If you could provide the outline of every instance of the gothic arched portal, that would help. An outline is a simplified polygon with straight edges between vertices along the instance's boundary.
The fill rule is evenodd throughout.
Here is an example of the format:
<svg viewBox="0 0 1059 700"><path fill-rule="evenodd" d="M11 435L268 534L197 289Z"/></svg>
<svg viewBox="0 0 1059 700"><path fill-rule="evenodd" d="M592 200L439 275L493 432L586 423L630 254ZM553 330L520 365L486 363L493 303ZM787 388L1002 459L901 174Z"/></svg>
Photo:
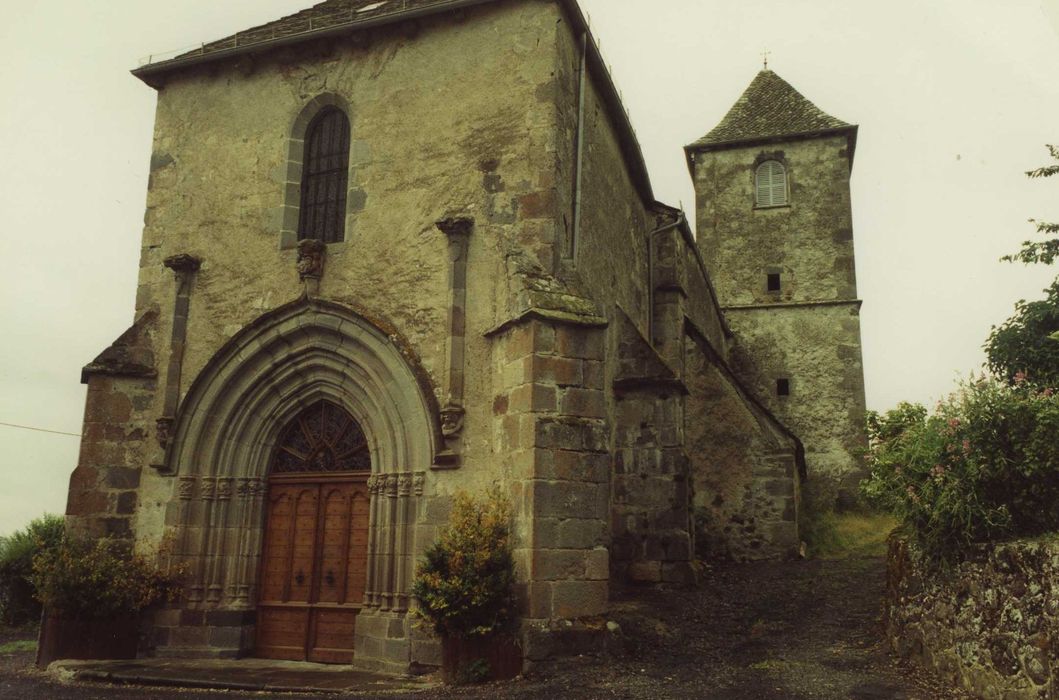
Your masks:
<svg viewBox="0 0 1059 700"><path fill-rule="evenodd" d="M257 609L256 654L264 658L348 664L353 661L356 618L363 608L366 589L369 519L368 480L372 466L364 430L346 410L329 400L320 400L297 415L282 432L272 457L265 508L265 528Z"/></svg>
<svg viewBox="0 0 1059 700"><path fill-rule="evenodd" d="M245 611L251 620L261 601L275 594L261 576L266 523L271 521L275 483L290 482L282 498L309 499L294 507L326 512L328 493L346 506L356 501L356 517L366 521L364 584L359 617L403 617L408 608L414 560L412 551L423 491L441 439L436 400L420 368L393 331L386 332L343 306L304 299L265 315L240 332L206 364L181 404L163 471L175 477L178 487L166 517L176 559L188 572L188 592L182 607L209 612L213 610ZM327 476L350 485L339 495L320 486ZM293 488L311 474L318 485L313 497ZM329 572L301 569L303 581ZM337 583L341 577L332 566L331 575Z"/></svg>

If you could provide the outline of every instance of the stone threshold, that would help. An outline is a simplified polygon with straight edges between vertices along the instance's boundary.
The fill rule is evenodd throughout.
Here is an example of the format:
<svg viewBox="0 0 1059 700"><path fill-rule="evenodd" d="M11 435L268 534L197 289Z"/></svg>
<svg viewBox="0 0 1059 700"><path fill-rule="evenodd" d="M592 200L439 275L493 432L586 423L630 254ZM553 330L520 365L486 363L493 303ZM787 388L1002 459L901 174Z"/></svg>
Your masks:
<svg viewBox="0 0 1059 700"><path fill-rule="evenodd" d="M420 691L436 687L440 683L429 677L392 676L362 671L353 667L258 659L227 660L153 659L91 661L59 660L48 666L48 674L62 682L87 682L210 690L286 693L304 693L334 695L366 694Z"/></svg>

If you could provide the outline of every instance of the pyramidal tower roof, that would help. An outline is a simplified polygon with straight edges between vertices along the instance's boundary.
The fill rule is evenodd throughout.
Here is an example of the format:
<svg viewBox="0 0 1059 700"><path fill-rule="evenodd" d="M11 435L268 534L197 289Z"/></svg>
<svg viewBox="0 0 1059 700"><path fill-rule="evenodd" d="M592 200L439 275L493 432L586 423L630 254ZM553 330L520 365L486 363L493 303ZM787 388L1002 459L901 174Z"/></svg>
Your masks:
<svg viewBox="0 0 1059 700"><path fill-rule="evenodd" d="M707 150L750 142L773 140L784 137L804 136L856 128L852 125L825 113L774 72L766 68L758 74L720 123L705 136L689 146L688 150Z"/></svg>

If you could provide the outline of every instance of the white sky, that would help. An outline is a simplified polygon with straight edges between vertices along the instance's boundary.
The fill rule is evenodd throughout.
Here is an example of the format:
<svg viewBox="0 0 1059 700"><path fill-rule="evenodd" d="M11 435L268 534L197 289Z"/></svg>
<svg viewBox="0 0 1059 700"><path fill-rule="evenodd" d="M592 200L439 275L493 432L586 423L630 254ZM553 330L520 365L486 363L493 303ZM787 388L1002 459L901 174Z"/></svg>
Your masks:
<svg viewBox="0 0 1059 700"><path fill-rule="evenodd" d="M1058 181L1028 181L1021 173L1046 162L1045 143L1059 143L1055 126L1059 110L1059 0L583 0L637 129L659 199L692 209L694 199L681 148L714 127L759 70L762 50L771 50L771 67L825 111L861 126L853 189L868 401L870 408L887 409L900 400L931 402L948 391L958 375L979 369L983 360L980 348L991 326L1010 316L1015 300L1037 297L1057 271L1000 264L997 259L1030 235L1029 216L1059 221ZM79 433L84 397L78 371L131 323L156 94L127 73L141 58L215 39L302 9L313 0L256 0L249 2L132 0L25 2L0 25L0 145L3 155L0 178L0 421ZM77 438L0 427L0 535L45 512L63 511L69 474L77 462Z"/></svg>

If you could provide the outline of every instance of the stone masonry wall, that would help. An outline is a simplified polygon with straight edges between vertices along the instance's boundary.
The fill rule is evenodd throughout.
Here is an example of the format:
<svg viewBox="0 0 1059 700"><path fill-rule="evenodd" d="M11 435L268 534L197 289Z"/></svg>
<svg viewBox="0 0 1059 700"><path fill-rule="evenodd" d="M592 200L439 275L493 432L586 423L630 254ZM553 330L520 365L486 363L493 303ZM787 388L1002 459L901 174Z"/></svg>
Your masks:
<svg viewBox="0 0 1059 700"><path fill-rule="evenodd" d="M796 461L796 447L792 438L784 434L746 400L730 376L709 359L700 343L689 337L686 342L688 399L687 449L691 456L696 552L700 559L741 561L790 557L797 553L800 542L797 519L800 502L800 484Z"/></svg>
<svg viewBox="0 0 1059 700"><path fill-rule="evenodd" d="M699 154L695 162L694 179L697 195L698 239L723 307L764 303L857 299L851 206L849 145L845 135L776 144L767 144ZM777 157L786 164L790 188L790 206L756 209L754 197L755 167L761 157ZM782 288L778 294L767 291L767 272L780 272Z"/></svg>
<svg viewBox="0 0 1059 700"><path fill-rule="evenodd" d="M502 381L493 404L496 451L513 501L516 526L515 560L524 620L524 654L531 660L539 660L552 654L560 626L605 614L608 600L609 558L607 525L609 494L608 424L603 389L604 328L558 324L531 318L512 327L497 338L497 368Z"/></svg>
<svg viewBox="0 0 1059 700"><path fill-rule="evenodd" d="M166 257L185 252L203 260L191 287L186 346L180 390L182 396L221 346L254 319L298 298L304 291L295 268L297 251L282 248L292 125L306 104L322 94L336 95L349 104L351 128L350 189L346 241L328 246L318 294L384 322L409 342L443 403L447 363L449 250L447 238L435 228L435 221L456 214L476 219L469 246L466 318L464 425L460 470L446 473L436 490L442 499L457 489L480 490L495 478L490 440L493 375L472 369L491 365L492 347L484 333L511 315L497 300L506 276L503 253L510 246L529 245L555 217L554 61L557 7L549 3L499 3L462 12L361 32L347 38L276 51L248 62L192 69L168 80L159 92L136 309L159 311L157 337L170 338L173 273L162 265ZM135 520L136 535L148 548L162 536L166 504L175 497L174 480L146 470ZM158 390L139 418L150 424L162 414L163 394ZM169 365L168 347L158 347L158 367ZM146 449L134 461L142 466L151 458ZM411 471L431 465L404 465Z"/></svg>
<svg viewBox="0 0 1059 700"><path fill-rule="evenodd" d="M696 154L694 167L699 242L735 340L731 352L731 365L750 391L804 442L810 479L805 496L810 510L852 503L863 466L858 454L864 447L864 387L850 192L851 145L846 133L778 143L758 144ZM766 158L780 159L786 166L791 197L787 206L760 208L755 206L754 183L756 165ZM768 275L779 274L780 290L768 290ZM789 379L790 396L780 396L777 383Z"/></svg>
<svg viewBox="0 0 1059 700"><path fill-rule="evenodd" d="M137 506L142 467L139 455L154 424L135 419L136 413L150 403L155 381L148 379L130 379L100 375L89 376L83 432L78 464L71 476L66 514L68 527L71 531L91 537L131 538L133 534L132 518Z"/></svg>
<svg viewBox="0 0 1059 700"><path fill-rule="evenodd" d="M932 668L983 700L1044 700L1059 697L1059 541L1013 542L984 547L970 560L945 573L929 569L904 539L893 538L890 543L885 623L889 642L896 652Z"/></svg>
<svg viewBox="0 0 1059 700"><path fill-rule="evenodd" d="M732 367L752 393L801 439L805 446L810 479L806 486L808 499L814 504L827 504L852 499L863 473L862 454L867 445L864 429L865 401L861 352L859 304L844 304L831 306L756 309L731 312L727 315L736 338L730 353ZM777 381L781 378L789 379L789 396L777 395Z"/></svg>
<svg viewBox="0 0 1059 700"><path fill-rule="evenodd" d="M574 226L574 194L577 176L578 94L582 39L572 33L568 22L563 22L557 34L558 56L556 67L558 146L555 154L559 205L556 211L558 246L564 258L556 268L562 275L575 278L581 290L599 303L609 318L615 305L621 306L646 337L649 323L648 254L646 235L654 226L654 217L637 188L624 151L622 139L591 70L586 81L583 120L583 157L580 178L581 207L576 256L569 246Z"/></svg>

